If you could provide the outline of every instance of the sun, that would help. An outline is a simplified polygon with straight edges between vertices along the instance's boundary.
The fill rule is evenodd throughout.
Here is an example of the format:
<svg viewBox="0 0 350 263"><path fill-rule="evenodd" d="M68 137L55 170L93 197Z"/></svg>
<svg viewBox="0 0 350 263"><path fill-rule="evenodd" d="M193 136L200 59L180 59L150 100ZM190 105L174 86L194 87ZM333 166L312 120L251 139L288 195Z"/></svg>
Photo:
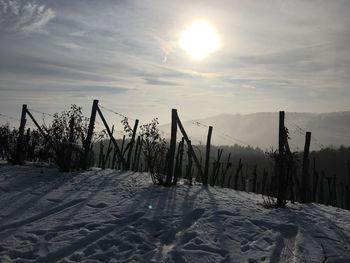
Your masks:
<svg viewBox="0 0 350 263"><path fill-rule="evenodd" d="M189 24L185 30L181 32L179 40L179 45L192 59L196 61L200 61L206 58L210 54L215 52L219 50L221 46L221 41L218 33L215 27L209 22L205 20L196 20Z"/></svg>

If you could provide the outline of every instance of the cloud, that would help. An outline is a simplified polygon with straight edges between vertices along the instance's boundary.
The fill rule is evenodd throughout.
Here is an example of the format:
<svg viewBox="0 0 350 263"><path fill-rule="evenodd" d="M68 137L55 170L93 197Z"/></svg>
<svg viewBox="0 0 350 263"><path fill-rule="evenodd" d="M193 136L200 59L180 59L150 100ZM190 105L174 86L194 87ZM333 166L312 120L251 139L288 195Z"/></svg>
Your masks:
<svg viewBox="0 0 350 263"><path fill-rule="evenodd" d="M146 82L146 84L153 85L159 85L170 86L174 86L178 85L177 83L169 81L161 80L154 78L144 78L144 79Z"/></svg>
<svg viewBox="0 0 350 263"><path fill-rule="evenodd" d="M16 32L42 32L44 27L48 22L54 18L56 14L51 8L47 8L45 5L41 5L34 1L29 1L9 0L11 1L0 0L0 29L11 32L15 31Z"/></svg>
<svg viewBox="0 0 350 263"><path fill-rule="evenodd" d="M81 95L84 94L96 95L97 94L120 94L135 90L136 89L130 88L125 88L117 86L109 85L75 85L59 84L55 83L51 85L50 89L47 89L44 84L33 86L28 86L25 91L28 92L41 92L45 91L47 93L53 92L54 93L58 92L63 93L67 93L67 92ZM23 92L23 90L20 86L14 87L9 88L3 85L0 85L0 91L10 91L14 92L16 91Z"/></svg>
<svg viewBox="0 0 350 263"><path fill-rule="evenodd" d="M83 48L81 46L74 43L68 42L61 42L63 43L58 43L57 45L67 49L79 49Z"/></svg>

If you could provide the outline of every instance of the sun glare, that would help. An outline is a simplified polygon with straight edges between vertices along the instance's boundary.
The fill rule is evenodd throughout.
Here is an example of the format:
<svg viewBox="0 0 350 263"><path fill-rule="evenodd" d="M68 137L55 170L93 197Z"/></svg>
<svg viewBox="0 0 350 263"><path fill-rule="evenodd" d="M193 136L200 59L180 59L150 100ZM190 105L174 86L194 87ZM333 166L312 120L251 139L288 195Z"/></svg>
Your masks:
<svg viewBox="0 0 350 263"><path fill-rule="evenodd" d="M194 60L198 61L202 60L208 56L208 55L217 51L220 49L220 38L214 26L207 21L203 20L199 20L193 22L180 34L179 45L183 50L187 52L190 57Z"/></svg>

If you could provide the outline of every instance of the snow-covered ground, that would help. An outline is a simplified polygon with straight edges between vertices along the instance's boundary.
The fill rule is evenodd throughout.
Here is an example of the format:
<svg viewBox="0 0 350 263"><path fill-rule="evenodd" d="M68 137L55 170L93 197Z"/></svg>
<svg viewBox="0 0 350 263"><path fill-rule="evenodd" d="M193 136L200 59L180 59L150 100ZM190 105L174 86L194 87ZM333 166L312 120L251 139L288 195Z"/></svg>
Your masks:
<svg viewBox="0 0 350 263"><path fill-rule="evenodd" d="M14 166L0 164L0 262L141 262L350 262L350 211L315 204L299 205L289 205L289 209L266 209L261 206L262 200L258 195L226 189L183 185L167 188L152 185L148 174L107 170L95 170L79 173L60 173L54 168L29 166Z"/></svg>

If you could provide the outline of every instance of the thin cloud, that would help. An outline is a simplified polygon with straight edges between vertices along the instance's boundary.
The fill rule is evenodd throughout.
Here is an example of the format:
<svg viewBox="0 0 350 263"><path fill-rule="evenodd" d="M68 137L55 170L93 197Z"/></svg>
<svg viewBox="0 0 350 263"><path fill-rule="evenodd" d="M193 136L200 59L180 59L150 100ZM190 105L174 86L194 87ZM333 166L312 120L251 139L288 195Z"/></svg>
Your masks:
<svg viewBox="0 0 350 263"><path fill-rule="evenodd" d="M154 78L144 78L144 79L146 83L147 84L152 85L156 85L173 86L177 86L178 84L174 82L161 80Z"/></svg>
<svg viewBox="0 0 350 263"><path fill-rule="evenodd" d="M12 0L8 1L0 0L0 28L5 31L16 31L27 32L42 32L45 25L56 16L55 11L50 8L48 8L44 5L41 5L34 1L23 3L23 1L16 0Z"/></svg>

